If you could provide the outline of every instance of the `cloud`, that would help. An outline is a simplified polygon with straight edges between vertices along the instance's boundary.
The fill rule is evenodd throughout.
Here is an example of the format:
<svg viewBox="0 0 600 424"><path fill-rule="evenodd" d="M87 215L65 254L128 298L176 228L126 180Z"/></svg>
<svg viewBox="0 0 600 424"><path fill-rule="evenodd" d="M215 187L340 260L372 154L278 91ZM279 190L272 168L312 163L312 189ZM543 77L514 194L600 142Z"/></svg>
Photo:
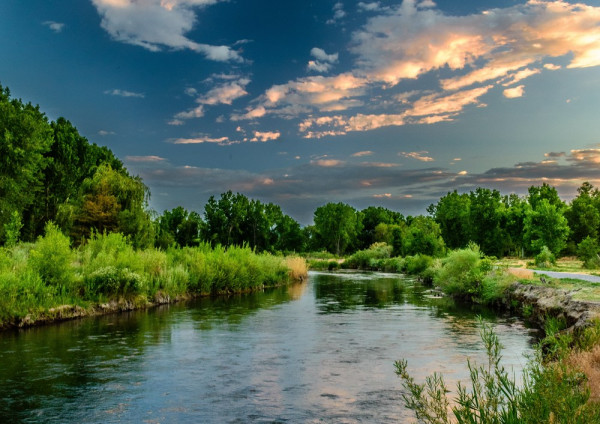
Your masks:
<svg viewBox="0 0 600 424"><path fill-rule="evenodd" d="M101 17L101 26L114 40L142 47L152 51L159 51L164 48L177 49L189 49L202 54L210 60L219 61L232 61L241 62L242 58L237 51L223 45L218 46L198 43L188 38L184 35L193 29L197 20L195 10L214 4L218 0L146 0L142 1L132 0L91 0Z"/></svg>
<svg viewBox="0 0 600 424"><path fill-rule="evenodd" d="M359 2L357 5L358 9L362 11L366 11L371 12L381 11L382 9L380 2L373 2L367 3L363 2Z"/></svg>
<svg viewBox="0 0 600 424"><path fill-rule="evenodd" d="M46 21L42 23L45 27L46 26L51 30L56 33L61 33L63 30L66 24L53 21Z"/></svg>
<svg viewBox="0 0 600 424"><path fill-rule="evenodd" d="M503 90L503 95L507 98L515 98L522 97L524 94L524 85L520 85L516 87Z"/></svg>
<svg viewBox="0 0 600 424"><path fill-rule="evenodd" d="M350 155L353 157L360 157L369 156L373 154L373 152L371 151L360 151Z"/></svg>
<svg viewBox="0 0 600 424"><path fill-rule="evenodd" d="M346 12L343 9L343 3L341 2L337 2L333 7L333 11L334 13L332 18L326 21L327 24L334 24L338 21L346 16Z"/></svg>
<svg viewBox="0 0 600 424"><path fill-rule="evenodd" d="M130 98L143 98L146 96L142 93L138 93L125 90L118 89L114 89L112 90L108 90L104 91L104 94L115 96Z"/></svg>
<svg viewBox="0 0 600 424"><path fill-rule="evenodd" d="M567 153L563 152L547 152L549 153L545 153L544 156L550 158L558 158L565 157Z"/></svg>
<svg viewBox="0 0 600 424"><path fill-rule="evenodd" d="M214 143L224 145L236 144L240 141L232 141L227 136L215 138L207 136L200 136L193 138L179 138L167 140L174 144L195 144Z"/></svg>
<svg viewBox="0 0 600 424"><path fill-rule="evenodd" d="M167 124L173 126L179 126L184 125L184 121L183 121L179 119L173 119L169 121L168 120Z"/></svg>
<svg viewBox="0 0 600 424"><path fill-rule="evenodd" d="M256 141L265 142L279 139L281 134L277 131L267 132L254 131L254 137L249 141L254 142L258 142Z"/></svg>
<svg viewBox="0 0 600 424"><path fill-rule="evenodd" d="M321 159L319 160L311 161L311 163L313 163L318 166L323 167L337 167L343 165L344 163L343 161L332 159Z"/></svg>
<svg viewBox="0 0 600 424"><path fill-rule="evenodd" d="M245 89L245 86L251 81L247 78L241 78L236 81L225 83L215 87L202 96L197 99L197 102L202 104L211 105L224 104L231 105L234 100L248 94Z"/></svg>
<svg viewBox="0 0 600 424"><path fill-rule="evenodd" d="M99 132L98 130L98 135L102 136L115 135L115 133L114 131L100 130Z"/></svg>
<svg viewBox="0 0 600 424"><path fill-rule="evenodd" d="M150 163L166 161L166 159L158 156L151 155L149 156L127 156L125 157L126 161L133 162L146 162Z"/></svg>
<svg viewBox="0 0 600 424"><path fill-rule="evenodd" d="M322 73L329 71L338 60L338 53L331 54L327 54L323 49L317 47L311 48L311 55L317 60L312 60L308 61L307 70Z"/></svg>
<svg viewBox="0 0 600 424"><path fill-rule="evenodd" d="M415 159L424 162L430 162L435 160L429 156L425 156L430 152L426 151L420 151L418 152L402 152L398 153L398 155L403 157Z"/></svg>

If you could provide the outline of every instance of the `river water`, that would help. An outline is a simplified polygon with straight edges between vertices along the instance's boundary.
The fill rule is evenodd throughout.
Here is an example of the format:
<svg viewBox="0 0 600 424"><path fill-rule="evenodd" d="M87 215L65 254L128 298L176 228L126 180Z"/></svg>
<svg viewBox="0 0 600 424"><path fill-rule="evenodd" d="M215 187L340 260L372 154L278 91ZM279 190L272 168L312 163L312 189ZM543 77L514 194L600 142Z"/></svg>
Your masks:
<svg viewBox="0 0 600 424"><path fill-rule="evenodd" d="M485 360L476 319L478 313L494 326L504 347L503 365L514 368L517 378L526 362L525 354L531 353L535 333L516 318L496 316L489 311L454 304L450 299L430 297L424 288L410 279L388 274L332 274L311 272L309 282L256 293L196 301L129 313L66 322L60 324L0 334L0 422L105 423L248 423L304 423L411 422L412 413L403 407L401 382L394 372L394 360L407 358L412 375L419 381L434 371L443 372L451 390L457 380L467 380L466 357L481 362Z"/></svg>

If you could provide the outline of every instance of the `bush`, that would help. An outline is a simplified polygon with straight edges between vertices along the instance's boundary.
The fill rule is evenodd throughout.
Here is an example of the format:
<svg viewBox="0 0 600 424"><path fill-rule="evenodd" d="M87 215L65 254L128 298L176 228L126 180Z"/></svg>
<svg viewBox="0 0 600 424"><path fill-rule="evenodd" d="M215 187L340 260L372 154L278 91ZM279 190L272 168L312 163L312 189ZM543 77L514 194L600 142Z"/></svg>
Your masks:
<svg viewBox="0 0 600 424"><path fill-rule="evenodd" d="M30 251L29 264L33 270L39 274L42 279L46 284L62 288L69 288L74 279L74 270L72 264L75 258L70 246L70 241L68 237L64 235L54 223L48 222L45 228L45 235L39 238Z"/></svg>
<svg viewBox="0 0 600 424"><path fill-rule="evenodd" d="M443 289L447 294L455 296L471 296L480 297L482 290L481 284L484 276L490 267L489 261L482 261L479 249L475 247L467 247L467 248L456 250L450 253L442 262L442 266L434 278L435 283Z"/></svg>
<svg viewBox="0 0 600 424"><path fill-rule="evenodd" d="M543 246L541 249L539 254L535 256L535 266L543 268L549 268L557 262L555 257L547 246Z"/></svg>
<svg viewBox="0 0 600 424"><path fill-rule="evenodd" d="M404 270L407 274L412 275L417 275L419 276L431 266L433 262L433 258L430 256L422 254L418 254L413 256L408 256L404 258Z"/></svg>
<svg viewBox="0 0 600 424"><path fill-rule="evenodd" d="M107 266L98 269L91 273L84 279L87 287L86 293L91 294L117 295L136 294L142 293L145 288L145 283L143 277L139 274L127 268L118 268L114 266Z"/></svg>
<svg viewBox="0 0 600 424"><path fill-rule="evenodd" d="M347 268L356 269L378 269L379 261L377 260L390 258L393 248L385 243L374 243L369 249L357 251L346 260L345 263Z"/></svg>
<svg viewBox="0 0 600 424"><path fill-rule="evenodd" d="M600 255L599 257L600 249L597 240L587 236L582 242L577 245L577 255L579 259L583 261L584 267L590 269L594 269L600 267Z"/></svg>

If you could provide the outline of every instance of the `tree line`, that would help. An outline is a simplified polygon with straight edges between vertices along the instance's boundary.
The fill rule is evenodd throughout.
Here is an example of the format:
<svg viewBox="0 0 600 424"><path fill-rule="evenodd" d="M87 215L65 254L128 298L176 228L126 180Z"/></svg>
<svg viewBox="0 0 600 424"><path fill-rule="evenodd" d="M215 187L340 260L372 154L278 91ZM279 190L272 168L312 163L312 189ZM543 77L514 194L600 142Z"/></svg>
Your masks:
<svg viewBox="0 0 600 424"><path fill-rule="evenodd" d="M328 203L314 210L314 225L303 227L276 204L262 202L231 191L209 198L202 213L178 207L159 214L149 210L148 203L150 192L139 177L130 175L120 160L107 148L91 143L65 118L50 122L39 107L11 97L9 88L0 87L0 244L13 244L16 240L33 241L42 234L46 222L53 221L77 246L95 233L118 232L127 236L136 248L198 245L203 242L227 247L247 245L258 251L300 252L325 250L338 255L350 254L380 241L392 246L394 255L413 255L417 253L440 256L448 249L462 248L473 242L479 245L483 253L494 256L517 255L536 255L545 247L555 255L581 253L592 261L597 256L600 227L600 191L588 183L583 183L570 205L561 200L555 188L547 184L529 187L527 196L503 195L497 190L478 188L468 193L449 192L427 208L428 216L406 216L386 208L371 206L360 211L345 203Z"/></svg>

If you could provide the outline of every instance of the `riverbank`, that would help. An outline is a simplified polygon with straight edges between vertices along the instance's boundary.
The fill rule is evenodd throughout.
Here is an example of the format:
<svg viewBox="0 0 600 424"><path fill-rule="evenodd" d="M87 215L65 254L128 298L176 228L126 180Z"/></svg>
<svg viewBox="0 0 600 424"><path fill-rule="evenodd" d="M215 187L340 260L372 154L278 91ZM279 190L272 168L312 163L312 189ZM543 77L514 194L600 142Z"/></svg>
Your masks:
<svg viewBox="0 0 600 424"><path fill-rule="evenodd" d="M195 297L248 292L304 279L307 269L303 259L254 253L249 247L213 248L206 244L195 247L135 250L121 233L97 235L77 249L70 248L69 241L56 227L51 226L44 237L32 244L19 244L11 248L0 249L0 329L37 325L69 319L145 308Z"/></svg>

